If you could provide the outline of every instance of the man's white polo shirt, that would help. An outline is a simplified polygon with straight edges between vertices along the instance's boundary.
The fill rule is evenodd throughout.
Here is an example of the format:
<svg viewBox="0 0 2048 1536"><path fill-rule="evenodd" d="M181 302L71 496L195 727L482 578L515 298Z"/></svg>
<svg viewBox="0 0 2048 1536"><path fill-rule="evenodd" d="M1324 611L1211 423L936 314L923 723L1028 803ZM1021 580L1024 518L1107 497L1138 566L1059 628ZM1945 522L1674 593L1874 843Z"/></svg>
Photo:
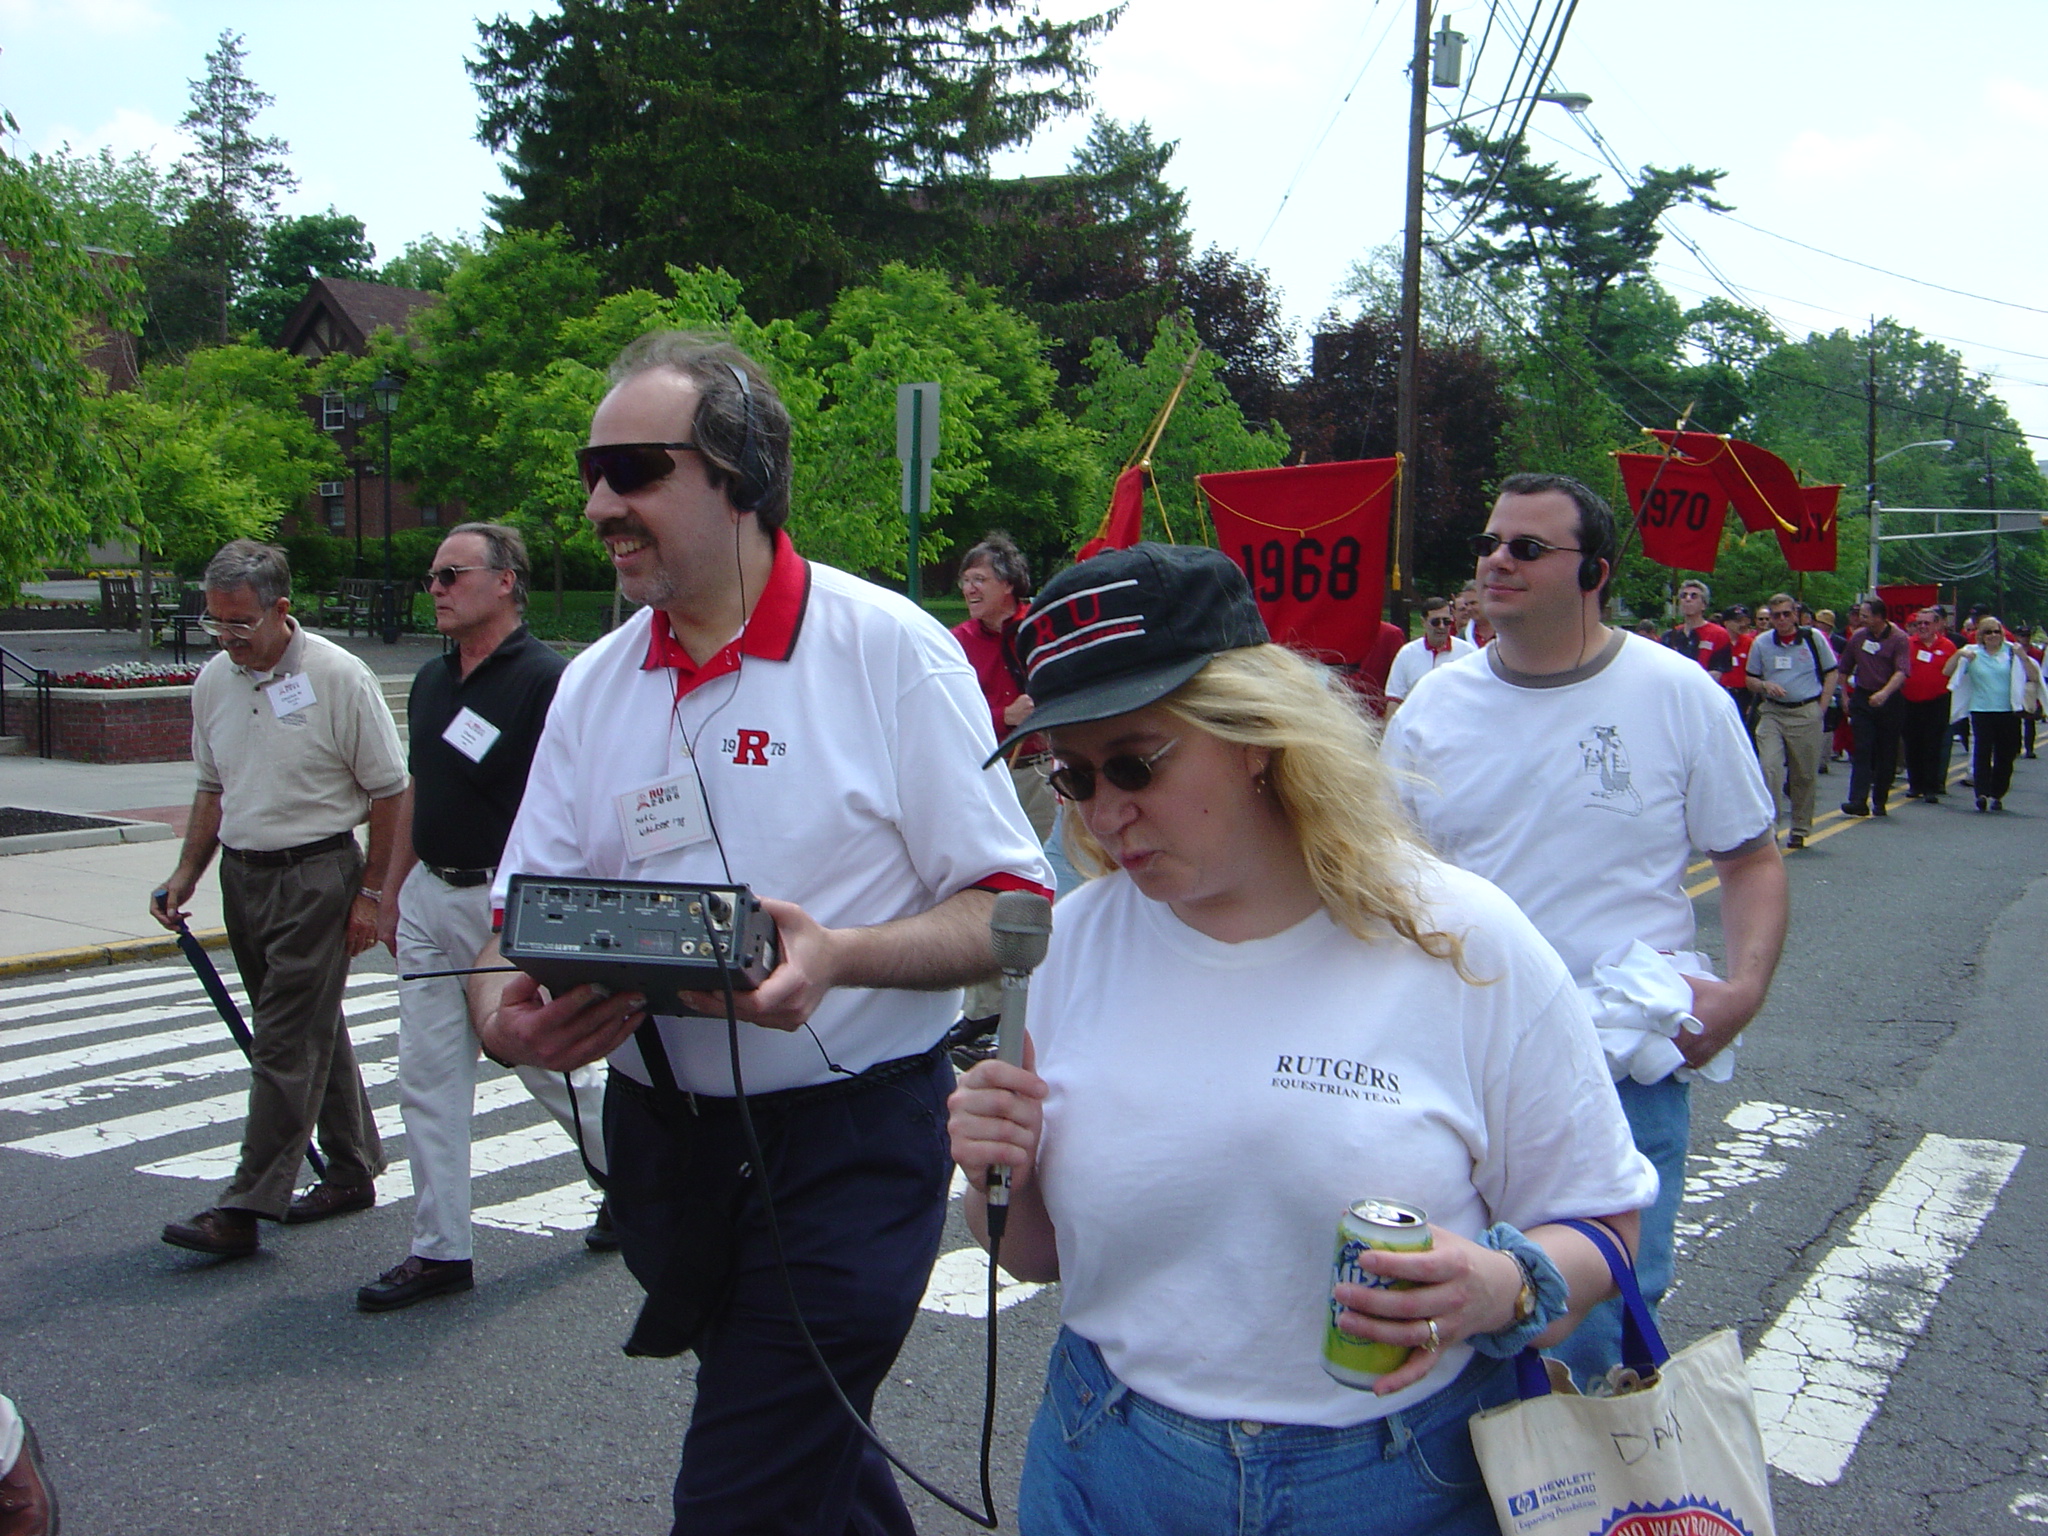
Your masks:
<svg viewBox="0 0 2048 1536"><path fill-rule="evenodd" d="M994 746L986 704L959 647L939 623L901 597L833 568L803 561L779 532L773 574L743 633L700 668L692 666L659 609L647 609L574 660L561 679L493 894L501 908L511 873L747 884L757 895L796 902L825 927L870 925L918 914L967 887L1050 889L1051 876L1005 770L979 768ZM958 1016L960 993L834 989L811 1018L812 1034L741 1025L742 1065L749 1094L831 1081L826 1059L851 1071L930 1048ZM678 775L701 779L714 838L639 858L629 856L618 797ZM732 1082L724 1021L663 1018L659 1027L680 1087L729 1096ZM643 1082L648 1079L632 1042L615 1054L614 1063Z"/></svg>
<svg viewBox="0 0 2048 1536"><path fill-rule="evenodd" d="M1437 652L1429 650L1427 637L1419 637L1404 644L1397 653L1385 689L1388 700L1404 702L1419 681L1439 666L1448 664L1475 651L1476 646L1453 633L1444 651Z"/></svg>

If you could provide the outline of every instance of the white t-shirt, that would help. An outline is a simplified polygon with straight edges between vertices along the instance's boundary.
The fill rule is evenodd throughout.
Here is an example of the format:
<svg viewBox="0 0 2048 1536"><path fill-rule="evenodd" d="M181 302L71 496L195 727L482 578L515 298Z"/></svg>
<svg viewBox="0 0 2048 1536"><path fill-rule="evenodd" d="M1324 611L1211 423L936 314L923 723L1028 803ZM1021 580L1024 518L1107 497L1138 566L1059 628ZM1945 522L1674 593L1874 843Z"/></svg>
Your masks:
<svg viewBox="0 0 2048 1536"><path fill-rule="evenodd" d="M1477 647L1455 634L1450 637L1449 648L1443 652L1428 651L1426 637L1418 637L1400 648L1391 667L1385 691L1389 700L1405 700L1420 678L1436 668L1473 653Z"/></svg>
<svg viewBox="0 0 2048 1536"><path fill-rule="evenodd" d="M1619 631L1601 655L1575 672L1539 677L1505 674L1494 647L1429 674L1389 724L1383 748L1410 813L1439 855L1494 882L1511 896L1584 984L1599 960L1639 939L1665 954L1694 949L1695 924L1684 872L1693 852L1724 855L1747 851L1774 831L1774 810L1755 753L1723 686L1689 657Z"/></svg>
<svg viewBox="0 0 2048 1536"><path fill-rule="evenodd" d="M872 925L916 914L994 875L1050 889L1052 878L1005 769L979 766L995 747L988 708L959 646L943 627L895 593L813 562L784 659L747 654L737 672L711 678L674 700L672 671L646 668L653 610L646 610L573 660L560 681L493 892L502 907L511 873L723 883L729 876L762 896L794 901L826 927ZM829 993L810 1021L817 1036L741 1025L742 1067L750 1094L831 1081L824 1054L851 1071L930 1048L958 1016L960 992L841 988ZM617 798L669 778L694 781L687 742L693 742L709 815L720 837L637 859L629 854ZM662 1018L661 1034L680 1087L714 1095L733 1092L724 1021ZM630 1040L612 1058L627 1073L647 1082L637 1047Z"/></svg>
<svg viewBox="0 0 2048 1536"><path fill-rule="evenodd" d="M1633 1146L1583 1003L1555 955L1499 890L1426 857L1420 874L1437 925L1464 937L1468 967L1491 985L1472 985L1404 939L1360 942L1320 912L1273 938L1228 945L1196 933L1118 872L1063 898L1029 1004L1038 1069L1050 1086L1037 1172L1057 1234L1064 1322L1100 1347L1112 1372L1143 1395L1197 1417L1345 1427L1401 1410L1447 1385L1471 1356L1469 1345L1451 1345L1424 1380L1384 1399L1337 1383L1321 1367L1339 1214L1353 1201L1377 1195L1420 1206L1440 1226L1474 1239L1497 1219L1519 1226L1638 1209L1654 1200L1657 1176Z"/></svg>

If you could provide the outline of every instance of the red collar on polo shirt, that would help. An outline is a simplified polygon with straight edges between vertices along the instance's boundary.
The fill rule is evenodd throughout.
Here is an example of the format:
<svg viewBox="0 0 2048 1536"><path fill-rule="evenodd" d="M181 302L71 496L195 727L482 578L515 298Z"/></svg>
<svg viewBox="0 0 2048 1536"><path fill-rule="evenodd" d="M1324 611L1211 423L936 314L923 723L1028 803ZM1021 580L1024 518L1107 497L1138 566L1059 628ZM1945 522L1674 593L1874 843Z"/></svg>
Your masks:
<svg viewBox="0 0 2048 1536"><path fill-rule="evenodd" d="M742 655L785 662L792 656L807 606L810 583L810 564L796 553L785 531L776 529L774 559L768 581L741 632L699 667L676 637L667 613L658 609L653 614L648 650L641 669L671 668L675 673L675 696L679 698L704 683L738 669Z"/></svg>

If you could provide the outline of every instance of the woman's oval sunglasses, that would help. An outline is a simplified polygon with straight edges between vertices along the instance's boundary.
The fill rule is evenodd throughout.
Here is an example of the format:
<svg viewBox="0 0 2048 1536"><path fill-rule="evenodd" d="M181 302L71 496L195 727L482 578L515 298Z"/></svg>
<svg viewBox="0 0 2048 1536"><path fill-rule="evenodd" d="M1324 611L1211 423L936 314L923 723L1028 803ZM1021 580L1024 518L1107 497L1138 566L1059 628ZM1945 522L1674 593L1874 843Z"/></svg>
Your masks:
<svg viewBox="0 0 2048 1536"><path fill-rule="evenodd" d="M1044 771L1047 781L1062 799L1084 803L1095 795L1097 774L1118 789L1128 793L1135 793L1148 787L1154 776L1153 765L1177 745L1179 738L1172 738L1152 753L1142 757L1132 754L1120 754L1107 759L1098 767L1054 761L1056 765Z"/></svg>

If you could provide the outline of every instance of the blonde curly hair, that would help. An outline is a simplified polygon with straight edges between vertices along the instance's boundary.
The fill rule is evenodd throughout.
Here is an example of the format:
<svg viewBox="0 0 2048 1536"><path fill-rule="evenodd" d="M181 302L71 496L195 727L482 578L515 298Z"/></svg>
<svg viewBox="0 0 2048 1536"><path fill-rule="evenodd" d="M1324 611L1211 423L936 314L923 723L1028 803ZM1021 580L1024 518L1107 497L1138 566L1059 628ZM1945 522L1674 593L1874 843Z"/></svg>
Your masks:
<svg viewBox="0 0 2048 1536"><path fill-rule="evenodd" d="M1436 959L1448 960L1469 983L1460 936L1428 926L1412 877L1418 862L1430 857L1399 804L1379 752L1379 726L1357 695L1337 674L1278 644L1266 644L1223 652L1156 706L1185 724L1227 742L1267 750L1267 780L1297 840L1313 885L1333 920L1363 942L1371 942L1390 930ZM1064 817L1066 848L1076 867L1093 878L1110 872L1115 866L1078 814Z"/></svg>

